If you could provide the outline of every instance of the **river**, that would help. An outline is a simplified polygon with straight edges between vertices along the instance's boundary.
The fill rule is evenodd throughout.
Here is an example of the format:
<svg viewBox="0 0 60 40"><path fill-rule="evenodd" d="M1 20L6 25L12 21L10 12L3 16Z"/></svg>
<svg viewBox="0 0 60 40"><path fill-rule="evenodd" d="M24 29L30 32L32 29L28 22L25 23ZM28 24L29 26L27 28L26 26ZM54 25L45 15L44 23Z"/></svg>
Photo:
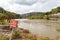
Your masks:
<svg viewBox="0 0 60 40"><path fill-rule="evenodd" d="M19 22L18 27L21 28L28 29L32 34L41 35L39 36L44 36L52 38L56 38L57 36L60 37L60 31L57 31L57 29L60 29L60 20L49 20L37 19L39 20L35 19L34 20L24 19L18 19Z"/></svg>

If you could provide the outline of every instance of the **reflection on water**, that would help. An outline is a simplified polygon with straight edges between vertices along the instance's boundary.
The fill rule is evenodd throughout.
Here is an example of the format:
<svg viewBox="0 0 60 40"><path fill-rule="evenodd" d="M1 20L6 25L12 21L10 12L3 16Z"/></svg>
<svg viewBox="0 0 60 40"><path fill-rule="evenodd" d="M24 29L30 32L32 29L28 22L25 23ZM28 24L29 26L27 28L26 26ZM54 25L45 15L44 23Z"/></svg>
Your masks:
<svg viewBox="0 0 60 40"><path fill-rule="evenodd" d="M57 38L55 37L60 36L60 32L55 29L60 29L60 20L55 21L57 20L53 21L55 20L33 20L23 19L19 19L19 22L18 27L21 28L29 29L32 33L38 35L47 36L53 38Z"/></svg>

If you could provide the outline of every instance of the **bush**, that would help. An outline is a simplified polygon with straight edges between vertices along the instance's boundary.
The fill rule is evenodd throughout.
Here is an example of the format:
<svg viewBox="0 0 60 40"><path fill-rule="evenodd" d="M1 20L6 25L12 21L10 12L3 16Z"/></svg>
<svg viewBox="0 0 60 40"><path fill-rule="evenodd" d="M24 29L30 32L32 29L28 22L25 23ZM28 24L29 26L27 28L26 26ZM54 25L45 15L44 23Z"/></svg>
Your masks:
<svg viewBox="0 0 60 40"><path fill-rule="evenodd" d="M19 38L20 33L16 30L14 30L13 34L13 38Z"/></svg>

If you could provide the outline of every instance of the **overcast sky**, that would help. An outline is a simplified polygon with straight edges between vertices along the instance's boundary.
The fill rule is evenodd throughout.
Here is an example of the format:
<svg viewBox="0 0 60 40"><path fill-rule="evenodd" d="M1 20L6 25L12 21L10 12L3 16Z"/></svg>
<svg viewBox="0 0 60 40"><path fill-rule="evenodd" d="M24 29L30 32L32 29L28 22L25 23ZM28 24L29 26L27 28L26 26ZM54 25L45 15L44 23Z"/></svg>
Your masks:
<svg viewBox="0 0 60 40"><path fill-rule="evenodd" d="M2 7L6 10L7 10L18 13L18 14L22 14L30 12L44 12L49 11L53 8L58 7L56 6L60 6L60 0L0 0L0 7Z"/></svg>

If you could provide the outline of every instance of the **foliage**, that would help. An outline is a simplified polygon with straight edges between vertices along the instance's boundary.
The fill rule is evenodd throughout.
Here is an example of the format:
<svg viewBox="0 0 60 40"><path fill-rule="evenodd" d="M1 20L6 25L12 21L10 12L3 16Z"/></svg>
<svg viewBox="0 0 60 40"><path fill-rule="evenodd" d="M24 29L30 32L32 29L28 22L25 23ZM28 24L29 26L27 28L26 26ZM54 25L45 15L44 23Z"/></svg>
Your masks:
<svg viewBox="0 0 60 40"><path fill-rule="evenodd" d="M13 12L7 11L1 7L0 8L0 19L3 19L1 18L6 19L16 19L21 18L21 16Z"/></svg>
<svg viewBox="0 0 60 40"><path fill-rule="evenodd" d="M0 25L8 25L9 23L10 22L6 19L0 19Z"/></svg>
<svg viewBox="0 0 60 40"><path fill-rule="evenodd" d="M0 37L0 40L9 40L9 37Z"/></svg>
<svg viewBox="0 0 60 40"><path fill-rule="evenodd" d="M16 30L14 30L13 37L14 38L18 38L20 33Z"/></svg>
<svg viewBox="0 0 60 40"><path fill-rule="evenodd" d="M0 13L0 20L1 18L1 17L4 15Z"/></svg>

